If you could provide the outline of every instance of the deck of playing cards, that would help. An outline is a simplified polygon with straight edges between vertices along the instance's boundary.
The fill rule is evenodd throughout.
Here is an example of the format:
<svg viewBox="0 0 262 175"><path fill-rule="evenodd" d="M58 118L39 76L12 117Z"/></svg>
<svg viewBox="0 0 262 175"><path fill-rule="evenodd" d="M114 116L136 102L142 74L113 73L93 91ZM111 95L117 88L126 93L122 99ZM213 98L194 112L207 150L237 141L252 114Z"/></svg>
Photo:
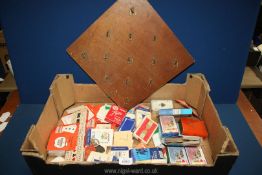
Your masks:
<svg viewBox="0 0 262 175"><path fill-rule="evenodd" d="M119 128L119 131L133 131L135 127L135 120L133 119L131 119L127 117L125 117L122 122Z"/></svg>
<svg viewBox="0 0 262 175"><path fill-rule="evenodd" d="M162 134L161 132L163 138L172 137L178 136L180 132L179 131L179 127L174 117L172 116L159 116L161 130Z"/></svg>
<svg viewBox="0 0 262 175"><path fill-rule="evenodd" d="M172 109L173 107L173 101L171 100L151 100L151 107L152 111L157 112L161 109Z"/></svg>
<svg viewBox="0 0 262 175"><path fill-rule="evenodd" d="M87 131L86 138L86 145L88 146L92 144L93 143L97 144L95 145L100 145L104 147L108 146L112 146L113 142L113 136L114 130L112 129L90 129Z"/></svg>
<svg viewBox="0 0 262 175"><path fill-rule="evenodd" d="M187 147L185 148L189 162L192 165L203 165L207 164L202 148L200 146L198 147Z"/></svg>
<svg viewBox="0 0 262 175"><path fill-rule="evenodd" d="M113 159L114 162L119 162L119 159L124 158L129 158L129 148L124 146L125 147L113 146L107 151L110 153L114 156Z"/></svg>
<svg viewBox="0 0 262 175"><path fill-rule="evenodd" d="M165 162L165 158L163 153L162 148L144 148L140 149L132 149L130 150L130 154L133 159L134 162L147 163L152 163L152 162L156 163L160 162L159 163Z"/></svg>
<svg viewBox="0 0 262 175"><path fill-rule="evenodd" d="M127 112L126 110L122 108L115 105L112 105L105 118L105 122L106 120L107 122L116 124L118 126L120 125L125 116Z"/></svg>
<svg viewBox="0 0 262 175"><path fill-rule="evenodd" d="M119 132L114 132L114 140L113 145L116 146L126 146L130 148L132 148L133 144L133 133L129 131L117 131Z"/></svg>
<svg viewBox="0 0 262 175"><path fill-rule="evenodd" d="M145 117L141 123L139 127L137 127L134 133L134 135L137 139L141 141L145 144L147 144L156 130L158 126L158 124L150 118L149 117Z"/></svg>
<svg viewBox="0 0 262 175"><path fill-rule="evenodd" d="M65 151L72 150L74 150L75 149L77 145L78 131L78 125L76 124L72 124L74 125L59 126L54 129L51 133L47 147L48 153L49 155L56 156L60 156L65 154Z"/></svg>
<svg viewBox="0 0 262 175"><path fill-rule="evenodd" d="M171 164L184 165L188 165L189 163L188 161L186 152L184 147L167 147L168 153L169 161Z"/></svg>
<svg viewBox="0 0 262 175"><path fill-rule="evenodd" d="M151 113L149 111L140 109L137 109L135 112L135 119L136 127L138 127L145 117L147 117L151 118Z"/></svg>
<svg viewBox="0 0 262 175"><path fill-rule="evenodd" d="M111 105L107 104L106 104L102 106L101 106L98 111L96 115L96 118L100 120L100 122L104 123L108 123L105 121L105 119L108 113L111 108Z"/></svg>
<svg viewBox="0 0 262 175"><path fill-rule="evenodd" d="M159 128L159 126L156 131L154 133L152 137L154 145L156 146L154 147L162 147L163 146L161 142L161 138Z"/></svg>
<svg viewBox="0 0 262 175"><path fill-rule="evenodd" d="M87 159L87 162L98 162L96 163L101 162L112 162L113 160L113 155L110 153L102 153L91 151L91 152Z"/></svg>

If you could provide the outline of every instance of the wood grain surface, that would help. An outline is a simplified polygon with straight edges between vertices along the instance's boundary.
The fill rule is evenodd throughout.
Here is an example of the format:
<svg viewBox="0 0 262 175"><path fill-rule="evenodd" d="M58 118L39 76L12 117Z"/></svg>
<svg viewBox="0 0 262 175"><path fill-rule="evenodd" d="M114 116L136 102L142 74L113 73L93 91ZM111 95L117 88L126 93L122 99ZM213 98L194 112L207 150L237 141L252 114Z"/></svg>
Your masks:
<svg viewBox="0 0 262 175"><path fill-rule="evenodd" d="M128 109L141 102L166 83L195 62L192 57L172 31L152 7L147 0L118 0L74 42L67 50L68 53L80 66L99 86L116 104Z"/></svg>

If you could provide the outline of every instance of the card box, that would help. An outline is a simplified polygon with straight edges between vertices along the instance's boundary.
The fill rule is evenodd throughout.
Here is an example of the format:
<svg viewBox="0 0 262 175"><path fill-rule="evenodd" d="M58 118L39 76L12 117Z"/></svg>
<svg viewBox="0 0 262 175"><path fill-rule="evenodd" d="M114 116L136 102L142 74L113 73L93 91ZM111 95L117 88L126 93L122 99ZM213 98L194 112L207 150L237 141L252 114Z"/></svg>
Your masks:
<svg viewBox="0 0 262 175"><path fill-rule="evenodd" d="M185 148L189 162L192 165L203 165L207 164L202 148L200 146L198 147L187 147Z"/></svg>
<svg viewBox="0 0 262 175"><path fill-rule="evenodd" d="M145 144L147 144L156 130L158 126L158 124L154 121L148 117L145 117L138 128L135 130L134 135L134 136Z"/></svg>
<svg viewBox="0 0 262 175"><path fill-rule="evenodd" d="M161 134L163 138L169 137L173 137L178 136L180 132L179 131L179 127L174 117L172 116L159 116L159 121L161 129Z"/></svg>
<svg viewBox="0 0 262 175"><path fill-rule="evenodd" d="M184 165L188 165L189 164L186 152L184 147L167 147L168 152L169 162L172 164Z"/></svg>
<svg viewBox="0 0 262 175"><path fill-rule="evenodd" d="M133 119L131 119L127 117L125 117L121 124L119 128L119 131L133 131L135 127L135 120Z"/></svg>
<svg viewBox="0 0 262 175"><path fill-rule="evenodd" d="M127 112L126 110L118 106L114 105L112 105L110 109L105 118L105 119L107 122L116 124L118 126L120 125L125 116Z"/></svg>

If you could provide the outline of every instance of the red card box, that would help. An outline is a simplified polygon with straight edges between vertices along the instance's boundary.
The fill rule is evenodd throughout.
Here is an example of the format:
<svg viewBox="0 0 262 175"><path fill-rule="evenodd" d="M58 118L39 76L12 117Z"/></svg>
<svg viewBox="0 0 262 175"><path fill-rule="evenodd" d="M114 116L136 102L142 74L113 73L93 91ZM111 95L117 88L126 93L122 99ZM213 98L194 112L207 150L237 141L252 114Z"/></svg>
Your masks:
<svg viewBox="0 0 262 175"><path fill-rule="evenodd" d="M107 115L106 116L105 120L110 123L113 123L117 125L117 126L121 126L120 125L125 116L127 112L126 110L122 108L115 105L112 105Z"/></svg>
<svg viewBox="0 0 262 175"><path fill-rule="evenodd" d="M156 130L158 126L158 124L151 119L147 117L145 117L138 128L136 130L134 133L134 136L138 139L142 141L143 143L147 144L151 138L153 134Z"/></svg>
<svg viewBox="0 0 262 175"><path fill-rule="evenodd" d="M78 130L79 128L77 124L77 128L74 132L74 133L67 132L63 132L61 131L63 127L69 126L71 125L66 125L64 126L59 126L54 129L50 135L49 141L47 146L47 150L50 151L55 151L62 150L64 151L73 150L76 148L78 135Z"/></svg>

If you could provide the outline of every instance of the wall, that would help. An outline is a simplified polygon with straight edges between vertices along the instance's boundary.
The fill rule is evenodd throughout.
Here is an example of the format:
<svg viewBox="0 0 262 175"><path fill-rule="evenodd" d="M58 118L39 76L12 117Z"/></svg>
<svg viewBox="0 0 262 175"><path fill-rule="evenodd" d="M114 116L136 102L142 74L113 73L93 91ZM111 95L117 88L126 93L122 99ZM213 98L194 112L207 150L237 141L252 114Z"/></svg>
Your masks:
<svg viewBox="0 0 262 175"><path fill-rule="evenodd" d="M44 103L49 93L48 89L56 73L73 73L76 81L83 83L94 83L66 53L66 48L114 2L113 0L97 0L93 1L81 0L76 1L72 0L58 0L54 1L50 0L41 1L37 0L2 0L0 7L0 20L5 33L14 70L21 97L23 103ZM259 0L233 0L229 1L225 0L215 1L205 0L195 1L183 0L185 1L173 0L150 0L150 2L180 39L196 60L195 64L171 82L184 82L187 72L201 72L205 74L210 84L212 90L211 95L213 99L216 103L235 103L238 95L247 55L250 42L254 28L259 7Z"/></svg>

